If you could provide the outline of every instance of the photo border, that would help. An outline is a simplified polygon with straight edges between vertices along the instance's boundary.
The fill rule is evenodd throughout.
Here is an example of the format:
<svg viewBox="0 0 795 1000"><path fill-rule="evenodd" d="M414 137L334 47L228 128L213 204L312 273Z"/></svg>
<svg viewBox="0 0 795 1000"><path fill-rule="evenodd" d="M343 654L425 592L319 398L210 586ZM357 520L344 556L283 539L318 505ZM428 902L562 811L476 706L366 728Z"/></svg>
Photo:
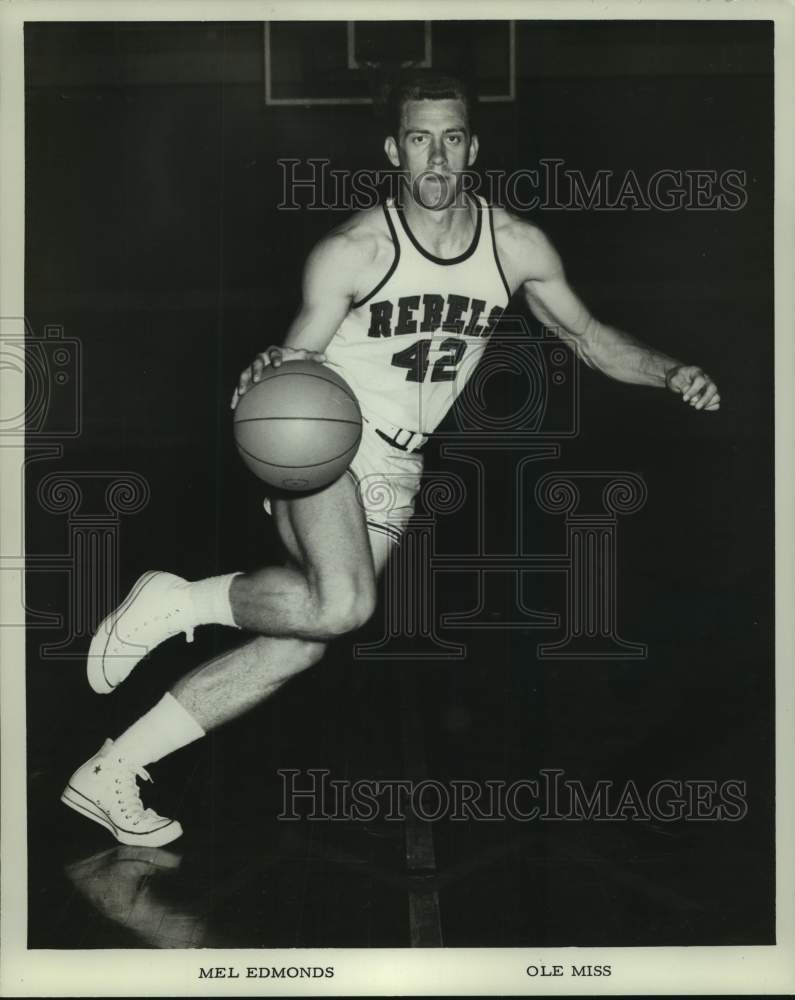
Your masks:
<svg viewBox="0 0 795 1000"><path fill-rule="evenodd" d="M2 771L0 938L0 994L6 996L381 995L572 995L630 994L788 994L795 991L795 886L792 851L795 840L795 812L790 768L795 760L795 685L791 665L795 641L795 580L793 442L795 375L795 209L795 112L788 98L795 93L795 7L786 0L736 0L732 2L676 0L611 0L597 3L586 0L475 3L470 0L405 0L387 5L354 0L333 6L320 0L144 0L104 3L97 0L9 0L0 7L0 136L3 151L0 184L0 311L3 316L24 317L24 86L22 34L23 21L241 21L386 19L667 20L771 20L775 22L775 267L776 789L776 946L581 948L300 949L300 964L335 965L334 978L320 980L198 980L199 966L296 965L297 949L108 950L62 951L27 948L27 862L24 628L0 628L0 683ZM21 552L24 496L21 467L4 447L0 453L0 553ZM612 976L605 979L528 979L527 965L564 963L574 958L580 963L611 964ZM18 620L25 606L17 574L0 573L0 623ZM9 404L24 409L24 380L21 374Z"/></svg>

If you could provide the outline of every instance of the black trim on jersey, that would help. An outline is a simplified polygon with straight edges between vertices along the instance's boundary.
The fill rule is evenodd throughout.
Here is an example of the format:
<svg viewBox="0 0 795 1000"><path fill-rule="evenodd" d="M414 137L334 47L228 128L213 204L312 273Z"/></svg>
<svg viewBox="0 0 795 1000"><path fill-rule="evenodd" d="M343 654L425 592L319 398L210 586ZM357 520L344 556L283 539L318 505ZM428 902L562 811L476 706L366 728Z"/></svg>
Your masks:
<svg viewBox="0 0 795 1000"><path fill-rule="evenodd" d="M504 273L500 260L497 248L494 225L493 212L492 207L489 207L489 215L491 235L494 257L498 270L503 282L509 302L512 297L512 294Z"/></svg>
<svg viewBox="0 0 795 1000"><path fill-rule="evenodd" d="M400 246L389 211L385 203L381 205L388 225L395 252L392 264L383 278L368 294L361 299L352 303L351 309L355 309L361 307L380 290L391 277L398 265L400 257Z"/></svg>
<svg viewBox="0 0 795 1000"><path fill-rule="evenodd" d="M402 207L398 205L395 206L402 226L411 242L421 255L435 264L444 265L452 265L460 263L472 256L479 244L482 226L482 206L479 200L471 199L477 210L477 216L476 227L473 239L468 249L458 256L453 258L441 258L434 255L422 247L410 229Z"/></svg>

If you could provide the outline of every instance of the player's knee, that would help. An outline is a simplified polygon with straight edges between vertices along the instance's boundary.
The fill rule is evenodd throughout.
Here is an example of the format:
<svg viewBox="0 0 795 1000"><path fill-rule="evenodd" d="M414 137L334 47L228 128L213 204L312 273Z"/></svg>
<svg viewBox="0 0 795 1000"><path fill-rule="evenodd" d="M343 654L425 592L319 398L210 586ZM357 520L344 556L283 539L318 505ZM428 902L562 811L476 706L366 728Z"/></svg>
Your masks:
<svg viewBox="0 0 795 1000"><path fill-rule="evenodd" d="M286 638L282 640L285 647L283 666L289 669L290 673L298 673L313 666L323 658L327 648L327 642L320 638ZM267 655L265 663L269 662Z"/></svg>
<svg viewBox="0 0 795 1000"><path fill-rule="evenodd" d="M301 640L301 651L305 667L311 667L322 659L326 650L326 643L321 641Z"/></svg>
<svg viewBox="0 0 795 1000"><path fill-rule="evenodd" d="M366 578L348 580L344 582L338 582L332 587L326 589L320 601L317 624L320 633L331 637L342 636L359 628L371 618L374 612L376 602L374 581Z"/></svg>

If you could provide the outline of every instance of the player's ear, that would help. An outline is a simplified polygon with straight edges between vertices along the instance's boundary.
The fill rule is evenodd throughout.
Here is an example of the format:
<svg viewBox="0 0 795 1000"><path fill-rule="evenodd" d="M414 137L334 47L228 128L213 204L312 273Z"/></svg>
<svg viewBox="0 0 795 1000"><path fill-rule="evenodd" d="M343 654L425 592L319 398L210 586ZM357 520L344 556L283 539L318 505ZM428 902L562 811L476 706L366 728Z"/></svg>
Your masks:
<svg viewBox="0 0 795 1000"><path fill-rule="evenodd" d="M394 167L400 167L399 152L397 143L394 137L388 136L385 141L384 145L384 149L387 157Z"/></svg>
<svg viewBox="0 0 795 1000"><path fill-rule="evenodd" d="M479 149L479 141L477 135L472 135L470 141L469 147L468 166L472 166L474 163L477 157Z"/></svg>

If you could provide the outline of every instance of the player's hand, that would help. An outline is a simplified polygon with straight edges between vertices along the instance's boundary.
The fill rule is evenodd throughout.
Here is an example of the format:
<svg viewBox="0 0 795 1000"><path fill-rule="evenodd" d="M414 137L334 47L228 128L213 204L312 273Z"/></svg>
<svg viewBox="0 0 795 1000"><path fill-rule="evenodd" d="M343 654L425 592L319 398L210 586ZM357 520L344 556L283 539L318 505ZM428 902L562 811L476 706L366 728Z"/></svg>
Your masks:
<svg viewBox="0 0 795 1000"><path fill-rule="evenodd" d="M681 365L670 370L666 376L666 384L669 389L682 395L683 401L700 410L715 411L720 408L720 397L717 386L711 378L699 366Z"/></svg>
<svg viewBox="0 0 795 1000"><path fill-rule="evenodd" d="M272 346L256 356L252 364L241 373L238 384L235 389L231 402L231 409L234 410L241 396L254 384L260 381L266 368L270 366L277 368L285 361L304 360L315 361L321 363L326 360L325 354L317 351L285 347Z"/></svg>

